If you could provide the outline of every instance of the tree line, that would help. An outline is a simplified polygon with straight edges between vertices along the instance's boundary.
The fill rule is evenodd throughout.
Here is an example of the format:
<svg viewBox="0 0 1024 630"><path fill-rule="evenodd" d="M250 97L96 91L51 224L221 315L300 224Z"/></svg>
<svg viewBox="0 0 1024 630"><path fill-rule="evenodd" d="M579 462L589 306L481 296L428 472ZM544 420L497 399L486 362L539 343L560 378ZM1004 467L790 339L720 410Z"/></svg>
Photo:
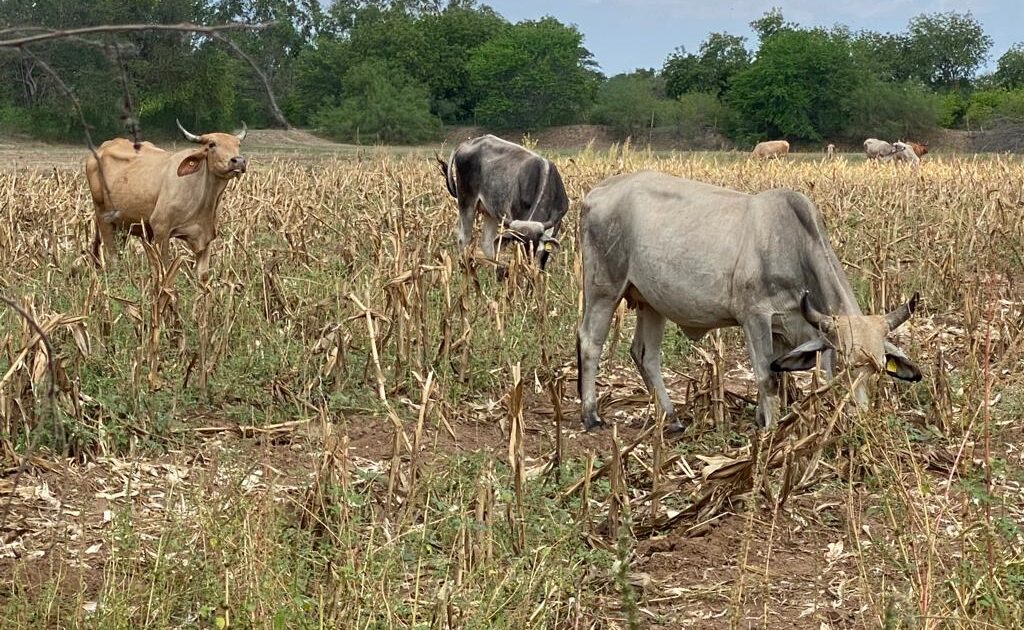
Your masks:
<svg viewBox="0 0 1024 630"><path fill-rule="evenodd" d="M902 32L852 31L846 27L808 28L787 21L777 8L752 21L753 41L730 33L711 33L694 52L679 48L658 67L604 77L578 28L550 17L513 23L476 0L336 0L325 8L318 0L5 0L0 6L2 37L23 33L28 26L61 30L89 24L147 22L274 22L267 30L224 34L258 64L291 122L343 141L367 143L417 143L437 139L446 125L477 125L492 129L530 130L576 123L604 123L624 137L656 128L686 141L712 135L743 143L769 138L786 138L796 142L924 135L938 127L975 129L1024 122L1024 45L1017 44L999 58L994 72L980 75L993 43L971 13L932 13L913 18ZM140 120L143 132L159 136L173 129L175 117L194 129L230 129L244 119L251 126L272 126L261 78L224 43L189 34L144 32L90 41L60 40L34 46L31 53L0 51L0 131L25 133L45 139L77 139L82 133L60 84L39 65L48 63L77 95L84 115L100 138L123 134L125 117Z"/></svg>

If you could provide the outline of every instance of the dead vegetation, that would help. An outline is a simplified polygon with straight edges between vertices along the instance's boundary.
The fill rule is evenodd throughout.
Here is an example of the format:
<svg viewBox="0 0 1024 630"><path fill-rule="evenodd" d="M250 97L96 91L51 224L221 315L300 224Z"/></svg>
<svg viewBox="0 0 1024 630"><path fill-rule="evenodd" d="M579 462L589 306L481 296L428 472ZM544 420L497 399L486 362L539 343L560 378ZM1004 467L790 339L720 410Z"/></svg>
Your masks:
<svg viewBox="0 0 1024 630"><path fill-rule="evenodd" d="M849 382L790 381L791 412L776 432L760 436L751 428L754 392L739 332L726 330L693 347L673 331L665 340L670 389L695 424L679 442L662 441L655 412L625 354L632 316L624 310L607 352L601 408L616 430L580 434L573 346L578 304L577 204L569 214L560 257L548 275L520 262L499 285L488 261L454 259L454 211L428 158L377 153L299 161L266 156L225 194L210 284L198 285L188 264L156 271L134 239L117 267L97 274L86 259L91 213L84 179L77 170L43 169L0 173L4 218L0 236L0 292L15 298L51 340L54 355L13 311L0 316L0 496L11 512L0 525L0 614L4 627L66 626L483 627L1011 627L1024 621L1022 391L1019 376L1024 349L1024 304L1020 289L1024 165L1005 158L929 160L919 171L846 161L761 164L710 155L655 156L616 147L607 153L586 151L558 159L572 200L615 171L651 168L749 191L788 185L817 202L865 310L875 313L920 290L924 307L899 333L899 342L926 372L920 385L881 384L872 412L855 416L845 405ZM50 406L47 358L54 360L56 393Z"/></svg>

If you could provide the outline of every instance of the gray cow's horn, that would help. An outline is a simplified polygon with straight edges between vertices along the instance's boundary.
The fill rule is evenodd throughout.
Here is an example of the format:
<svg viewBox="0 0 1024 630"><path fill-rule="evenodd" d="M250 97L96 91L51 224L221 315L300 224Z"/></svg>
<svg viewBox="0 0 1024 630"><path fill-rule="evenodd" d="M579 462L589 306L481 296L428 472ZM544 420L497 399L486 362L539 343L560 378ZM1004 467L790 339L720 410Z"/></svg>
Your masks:
<svg viewBox="0 0 1024 630"><path fill-rule="evenodd" d="M885 315L885 318L889 331L893 331L909 319L912 313L916 310L919 299L919 293L915 292L911 299L906 303L898 307Z"/></svg>
<svg viewBox="0 0 1024 630"><path fill-rule="evenodd" d="M242 120L242 127L241 131L235 134L239 141L243 141L247 134L247 128L246 123Z"/></svg>
<svg viewBox="0 0 1024 630"><path fill-rule="evenodd" d="M823 332L827 332L831 331L833 324L832 318L825 315L812 306L810 301L809 292L805 292L801 299L800 305L802 314L806 321L814 326Z"/></svg>
<svg viewBox="0 0 1024 630"><path fill-rule="evenodd" d="M185 138L191 142L196 143L202 143L201 137L191 133L184 128L178 119L176 119L176 123L179 129L183 134Z"/></svg>

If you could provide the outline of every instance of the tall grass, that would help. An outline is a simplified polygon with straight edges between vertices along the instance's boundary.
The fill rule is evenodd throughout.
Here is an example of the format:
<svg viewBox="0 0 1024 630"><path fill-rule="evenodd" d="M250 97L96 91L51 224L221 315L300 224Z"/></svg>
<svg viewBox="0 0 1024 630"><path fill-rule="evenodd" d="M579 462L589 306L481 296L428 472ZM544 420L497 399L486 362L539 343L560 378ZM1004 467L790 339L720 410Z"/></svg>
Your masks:
<svg viewBox="0 0 1024 630"><path fill-rule="evenodd" d="M680 525L697 534L728 510L743 512L753 542L767 512L776 531L791 493L827 492L843 504L842 535L857 561L861 608L850 614L866 627L1009 626L1024 620L1019 451L1004 442L1019 436L1024 305L1016 281L1022 270L1024 167L1016 159L935 158L916 171L864 163L753 163L709 154L656 156L624 148L557 158L573 201L612 173L650 168L751 192L782 186L805 192L818 206L865 311L879 312L920 290L924 308L900 333L901 346L924 367L926 379L916 386L882 388L873 413L850 417L835 401L809 396L779 440L746 435L753 410L731 390L746 363L738 331L724 331L687 352L668 352L667 367L687 376L686 398L698 426L681 444L651 447L650 432L593 438L602 450L597 462L565 446L551 419L575 430L573 341L579 306L578 202L567 217L556 266L544 275L518 260L505 283L496 283L491 262L454 253L454 207L429 159L384 154L307 162L262 158L224 196L211 283L199 286L186 259L156 270L134 239L115 266L98 273L87 262L91 210L83 177L70 169L0 173L0 292L16 298L53 340L58 370L57 414L49 412L44 348L14 313L0 313L0 458L15 469L30 445L43 460L88 462L105 457L136 459L197 445L205 427L275 437L297 425L321 427L300 441L318 456L300 461L299 490L243 492L244 468L177 490L183 509L149 523L126 502L115 516L100 584L70 590L58 564L32 590L17 587L26 565L13 562L4 612L10 626L79 624L96 626L157 625L568 627L646 623L657 610L635 586L636 540ZM649 417L645 396L633 397L637 380L612 368L603 400L626 420ZM373 462L348 453L347 434L378 432L389 454ZM468 427L496 427L500 444L458 451ZM745 578L731 594L736 620L764 595ZM609 364L630 369L621 344L609 350ZM728 456L700 470L695 454ZM753 556L736 549L741 575ZM689 348L673 331L667 349ZM102 602L88 615L75 603ZM760 571L769 589L773 567Z"/></svg>

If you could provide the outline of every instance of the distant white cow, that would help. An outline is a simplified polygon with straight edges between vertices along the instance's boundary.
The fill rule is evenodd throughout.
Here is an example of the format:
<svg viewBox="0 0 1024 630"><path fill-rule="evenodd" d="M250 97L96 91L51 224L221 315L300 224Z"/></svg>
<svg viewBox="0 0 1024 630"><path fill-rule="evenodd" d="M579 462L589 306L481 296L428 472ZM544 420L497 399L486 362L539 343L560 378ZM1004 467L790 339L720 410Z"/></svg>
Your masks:
<svg viewBox="0 0 1024 630"><path fill-rule="evenodd" d="M835 159L836 152L836 148L834 144L831 143L826 146L826 159L831 160Z"/></svg>
<svg viewBox="0 0 1024 630"><path fill-rule="evenodd" d="M873 138L865 139L863 144L867 158L870 160L888 160L896 151L894 145L885 141Z"/></svg>
<svg viewBox="0 0 1024 630"><path fill-rule="evenodd" d="M789 141L781 140L761 142L757 144L751 154L752 158L768 159L773 158L778 159L784 157L788 154L790 147Z"/></svg>
<svg viewBox="0 0 1024 630"><path fill-rule="evenodd" d="M897 142L893 144L895 151L893 154L893 159L899 162L905 162L910 164L915 167L919 166L921 161L911 145L903 142Z"/></svg>

